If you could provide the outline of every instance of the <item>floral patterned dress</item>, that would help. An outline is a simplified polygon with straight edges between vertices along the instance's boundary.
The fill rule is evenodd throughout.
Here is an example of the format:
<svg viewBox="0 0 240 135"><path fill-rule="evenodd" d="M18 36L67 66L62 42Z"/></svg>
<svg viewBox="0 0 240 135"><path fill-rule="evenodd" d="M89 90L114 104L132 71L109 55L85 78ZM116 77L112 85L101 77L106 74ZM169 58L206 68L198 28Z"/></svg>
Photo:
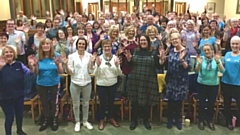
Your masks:
<svg viewBox="0 0 240 135"><path fill-rule="evenodd" d="M188 49L187 48L187 52L184 58L185 61L188 65L187 69L184 68L181 61L180 62L179 54L180 56L180 52L174 52L174 48L172 48L169 53L168 58L168 64L167 73L165 78L166 84L166 98L170 100L183 100L186 98L186 94L188 89L189 83L188 72L191 68L190 61L190 57Z"/></svg>

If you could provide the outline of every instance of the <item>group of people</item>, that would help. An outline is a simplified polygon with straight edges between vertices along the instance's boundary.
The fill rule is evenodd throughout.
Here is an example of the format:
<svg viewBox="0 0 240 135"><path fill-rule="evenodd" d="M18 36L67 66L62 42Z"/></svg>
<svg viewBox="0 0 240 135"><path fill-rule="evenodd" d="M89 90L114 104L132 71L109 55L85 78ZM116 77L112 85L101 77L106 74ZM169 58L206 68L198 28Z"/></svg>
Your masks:
<svg viewBox="0 0 240 135"><path fill-rule="evenodd" d="M151 106L159 104L160 98L158 87L157 73L162 73L167 70L165 79L166 83L166 95L164 95L168 100L167 128L171 129L175 125L180 131L182 128L181 113L182 101L186 99L189 88L189 71L194 69L198 75L197 79L198 87L199 107L198 111L199 121L198 128L203 131L205 119L208 125L211 130L215 130L213 119L214 115L214 104L218 95L219 83L220 81L224 99L224 109L226 117L226 127L232 131L234 128L231 122L232 114L230 110L232 96L236 100L238 109L240 106L240 81L238 72L240 59L240 32L238 19L233 18L228 21L219 18L218 14L209 14L208 18L205 10L200 16L196 13L190 13L188 6L188 14L178 14L175 12L169 12L164 16L145 8L143 12L135 12L123 16L121 12L119 15L108 13L100 15L97 21L93 14L85 15L81 15L76 12L74 14L70 13L65 14L62 10L58 11L52 20L47 18L45 24L41 22L35 22L33 27L29 27L26 22L24 27L18 30L15 26L15 21L11 19L7 20L5 32L0 33L0 48L1 52L0 63L0 105L5 115L5 131L7 135L11 135L11 129L14 118L16 115L17 131L17 135L26 135L22 129L24 93L24 76L29 75L36 75L36 87L42 106L43 121L38 131L43 131L50 126L54 132L58 129L57 93L60 82L60 74L66 73L71 76L70 90L73 106L74 117L76 123L73 131L79 132L81 128L80 111L79 105L80 101L79 97L82 93L82 120L83 126L90 130L94 128L88 121L89 102L92 90L91 73L96 76L97 93L100 103L98 108L99 118L98 130L103 130L105 126L104 120L105 116L114 127L121 126L114 118L114 101L119 76L124 75L125 86L123 91L132 107L132 120L130 126L130 130L134 130L138 125L138 119L141 118L146 129L152 129L149 119ZM36 29L37 32L28 38L28 29ZM219 72L222 72L222 78L219 82ZM192 58L195 58L196 63L194 63ZM27 20L22 17L21 21ZM225 47L225 51L221 50Z"/></svg>

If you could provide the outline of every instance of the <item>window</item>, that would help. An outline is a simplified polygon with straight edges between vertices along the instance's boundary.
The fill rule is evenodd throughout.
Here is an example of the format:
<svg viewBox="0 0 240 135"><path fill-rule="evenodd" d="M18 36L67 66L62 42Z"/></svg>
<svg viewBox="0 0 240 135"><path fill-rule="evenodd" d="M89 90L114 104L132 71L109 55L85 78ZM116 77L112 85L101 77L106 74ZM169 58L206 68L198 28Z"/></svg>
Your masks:
<svg viewBox="0 0 240 135"><path fill-rule="evenodd" d="M31 15L33 15L39 18L44 17L45 17L47 9L48 10L50 10L49 1L47 0L16 0L14 1L15 7L15 13L17 17L19 11L21 10L24 11L24 15L26 15L29 19Z"/></svg>

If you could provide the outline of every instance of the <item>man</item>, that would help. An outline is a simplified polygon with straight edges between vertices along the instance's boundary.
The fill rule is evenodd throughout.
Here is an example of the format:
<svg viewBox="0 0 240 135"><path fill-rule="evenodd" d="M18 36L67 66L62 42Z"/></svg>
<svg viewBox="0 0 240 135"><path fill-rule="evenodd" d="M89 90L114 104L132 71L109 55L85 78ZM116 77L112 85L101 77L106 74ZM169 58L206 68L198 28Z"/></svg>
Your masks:
<svg viewBox="0 0 240 135"><path fill-rule="evenodd" d="M152 25L156 27L158 31L159 34L161 31L161 27L160 27L153 23L154 21L154 17L152 15L148 15L147 18L147 24L144 24L143 27L142 25L140 29L142 33L146 33L146 31L147 27Z"/></svg>
<svg viewBox="0 0 240 135"><path fill-rule="evenodd" d="M20 10L18 15L17 16L17 20L22 20L23 24L28 24L28 18L22 13L24 12Z"/></svg>
<svg viewBox="0 0 240 135"><path fill-rule="evenodd" d="M72 25L73 29L75 32L76 33L77 33L76 29L78 28L76 27L84 27L83 23L82 22L82 15L78 15L74 18L76 18L76 23Z"/></svg>
<svg viewBox="0 0 240 135"><path fill-rule="evenodd" d="M57 35L57 31L59 27L59 22L60 24L59 19L55 18L53 21L53 28L50 29L47 34L47 37L51 39L55 38Z"/></svg>
<svg viewBox="0 0 240 135"><path fill-rule="evenodd" d="M10 19L8 21L7 19L6 29L7 33L9 36L9 38L7 42L8 45L12 45L16 47L17 49L17 45L20 46L21 51L20 52L20 56L19 54L17 60L18 60L24 63L25 64L26 64L25 51L25 45L27 45L27 34L28 36L27 32L29 31L25 30L23 30L27 33L23 33L25 32L15 30L15 25L14 20ZM16 38L20 38L20 40L18 44L16 44L15 39L18 39Z"/></svg>
<svg viewBox="0 0 240 135"><path fill-rule="evenodd" d="M216 20L218 23L220 31L221 30L223 30L224 25L225 25L223 21L220 19L218 14L216 13L214 13L213 16L213 20Z"/></svg>

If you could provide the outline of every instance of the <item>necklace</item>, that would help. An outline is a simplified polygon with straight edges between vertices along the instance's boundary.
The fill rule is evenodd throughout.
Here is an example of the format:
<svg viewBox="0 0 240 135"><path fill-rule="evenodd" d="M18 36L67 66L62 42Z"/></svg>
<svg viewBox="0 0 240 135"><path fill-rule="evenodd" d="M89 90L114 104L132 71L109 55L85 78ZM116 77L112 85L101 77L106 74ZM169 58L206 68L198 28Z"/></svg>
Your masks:
<svg viewBox="0 0 240 135"><path fill-rule="evenodd" d="M111 54L110 58L107 58L103 53L103 58L104 58L106 62L104 63L109 67L111 67L111 63L110 62L113 56Z"/></svg>

